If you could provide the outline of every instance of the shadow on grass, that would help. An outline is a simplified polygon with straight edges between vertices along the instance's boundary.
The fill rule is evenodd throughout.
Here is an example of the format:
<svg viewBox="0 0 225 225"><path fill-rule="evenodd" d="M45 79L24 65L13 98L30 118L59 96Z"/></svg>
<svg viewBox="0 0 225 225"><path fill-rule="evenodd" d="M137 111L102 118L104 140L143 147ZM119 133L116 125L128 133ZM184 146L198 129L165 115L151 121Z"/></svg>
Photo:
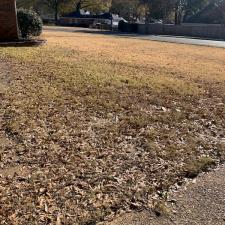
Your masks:
<svg viewBox="0 0 225 225"><path fill-rule="evenodd" d="M89 28L74 27L70 27L70 29L67 28L69 27L54 27L54 29L46 28L45 29L45 30L50 31L59 31L73 33L80 33L106 35L110 36L127 37L141 37L144 39L146 39L146 37L153 37L155 38L160 37L167 38L171 38L175 39L173 41L177 39L184 39L206 41L215 41L224 42L224 39L216 39L199 37L185 36L178 36L168 35L150 34L142 34L125 32L115 31L105 30L101 30ZM161 38L160 41L162 41Z"/></svg>
<svg viewBox="0 0 225 225"><path fill-rule="evenodd" d="M69 27L56 27L53 29L49 28L45 28L45 30L54 32L55 31L59 31L71 33L78 33L95 34L103 35L118 36L134 36L132 37L139 36L143 36L141 35L136 33L132 33L116 31L95 29L85 28L74 27L70 27L70 29L67 28Z"/></svg>

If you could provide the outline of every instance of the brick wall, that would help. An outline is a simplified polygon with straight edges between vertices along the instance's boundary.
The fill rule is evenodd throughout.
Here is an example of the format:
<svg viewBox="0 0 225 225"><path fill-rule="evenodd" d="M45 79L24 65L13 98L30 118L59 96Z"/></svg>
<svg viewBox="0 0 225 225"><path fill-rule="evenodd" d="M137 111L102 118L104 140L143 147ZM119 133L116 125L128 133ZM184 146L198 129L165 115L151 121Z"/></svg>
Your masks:
<svg viewBox="0 0 225 225"><path fill-rule="evenodd" d="M17 24L16 13L15 0L0 0L0 40L13 40L18 39L18 28Z"/></svg>

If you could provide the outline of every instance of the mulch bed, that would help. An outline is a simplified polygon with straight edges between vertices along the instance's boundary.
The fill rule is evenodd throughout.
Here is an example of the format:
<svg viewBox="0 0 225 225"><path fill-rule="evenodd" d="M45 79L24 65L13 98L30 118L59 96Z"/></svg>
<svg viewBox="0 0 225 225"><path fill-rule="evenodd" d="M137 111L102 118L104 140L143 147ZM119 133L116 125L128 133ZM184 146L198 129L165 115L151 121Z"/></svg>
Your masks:
<svg viewBox="0 0 225 225"><path fill-rule="evenodd" d="M45 44L46 44L47 41L46 40L42 40L38 39L40 40L22 40L12 41L8 41L0 42L0 47L26 47L39 46Z"/></svg>

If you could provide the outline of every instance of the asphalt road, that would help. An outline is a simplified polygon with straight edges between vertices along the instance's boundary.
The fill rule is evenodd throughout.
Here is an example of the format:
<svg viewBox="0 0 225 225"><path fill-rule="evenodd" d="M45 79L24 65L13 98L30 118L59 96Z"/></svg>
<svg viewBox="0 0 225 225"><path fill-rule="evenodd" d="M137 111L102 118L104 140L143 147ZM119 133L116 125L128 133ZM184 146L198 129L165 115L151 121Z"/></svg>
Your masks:
<svg viewBox="0 0 225 225"><path fill-rule="evenodd" d="M107 35L119 37L133 38L138 39L155 41L164 42L174 43L185 44L203 46L216 47L221 48L225 48L225 40L209 40L196 38L184 37L169 36L163 35L139 35L135 34L121 33L108 31L104 31L93 29L84 28L68 27L50 26L46 26L45 25L44 30L49 31L69 32L78 33L85 33L94 34Z"/></svg>

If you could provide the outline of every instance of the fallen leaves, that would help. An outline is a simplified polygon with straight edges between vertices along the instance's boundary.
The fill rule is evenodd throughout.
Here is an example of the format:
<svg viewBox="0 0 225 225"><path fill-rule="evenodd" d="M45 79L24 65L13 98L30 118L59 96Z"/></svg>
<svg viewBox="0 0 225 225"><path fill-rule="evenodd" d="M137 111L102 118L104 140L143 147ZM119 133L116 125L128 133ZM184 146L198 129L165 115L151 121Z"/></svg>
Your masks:
<svg viewBox="0 0 225 225"><path fill-rule="evenodd" d="M197 168L197 173L208 166L208 161L201 162L202 157L207 157L218 163L224 159L224 136L225 116L223 74L219 68L223 68L219 59L223 58L223 53L214 55L219 61L211 63L204 53L215 50L202 50L196 54L195 48L177 47L178 60L184 63L184 73L181 64L177 65L171 46L150 43L146 47L152 51L151 56L143 47L147 45L145 41L125 40L130 50L133 46L136 61L130 61L131 52L122 46L124 39L113 39L113 43L123 48L123 56L116 52L120 57L108 57L115 51L106 37L100 39L106 43L106 49L89 43L91 37L86 37L80 41L91 47L92 51L86 51L87 46L77 42L73 44L84 51L74 51L63 44L57 48L50 42L50 46L33 49L0 49L0 70L3 74L6 67L10 72L10 81L7 87L7 94L3 91L0 112L0 140L6 140L0 144L0 171L10 172L13 168L17 170L9 175L4 173L0 178L0 218L3 224L91 224L114 217L118 213L152 207L161 211L167 210L157 198L165 193L171 185L181 182L187 169L186 165L191 162L191 168ZM222 80L214 83L205 69L187 67L183 51L191 53L193 58L200 57L201 64L209 63L209 72L216 68L216 76ZM166 54L171 66L161 66L162 60L151 62L153 55L161 53ZM133 42L143 49L142 55L137 52L138 48ZM100 50L103 52L100 58L96 57ZM23 168L24 173L20 173L18 168ZM197 73L203 80L197 79ZM188 56L189 64L192 59ZM162 55L163 60L167 59ZM140 60L144 58L144 63Z"/></svg>

